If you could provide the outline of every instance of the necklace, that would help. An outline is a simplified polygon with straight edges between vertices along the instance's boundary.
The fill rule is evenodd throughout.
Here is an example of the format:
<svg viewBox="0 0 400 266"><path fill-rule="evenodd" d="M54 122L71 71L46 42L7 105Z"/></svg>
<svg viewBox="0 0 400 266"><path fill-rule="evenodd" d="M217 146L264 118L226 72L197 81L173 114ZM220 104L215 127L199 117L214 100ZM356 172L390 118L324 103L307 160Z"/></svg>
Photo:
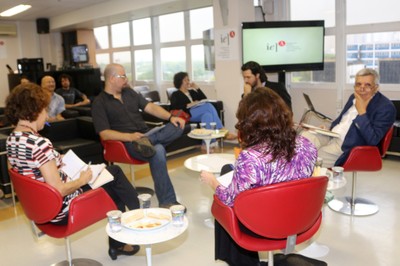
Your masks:
<svg viewBox="0 0 400 266"><path fill-rule="evenodd" d="M31 133L37 134L37 131L32 128L31 126L23 124L18 124L19 126L27 128L31 130L33 132Z"/></svg>

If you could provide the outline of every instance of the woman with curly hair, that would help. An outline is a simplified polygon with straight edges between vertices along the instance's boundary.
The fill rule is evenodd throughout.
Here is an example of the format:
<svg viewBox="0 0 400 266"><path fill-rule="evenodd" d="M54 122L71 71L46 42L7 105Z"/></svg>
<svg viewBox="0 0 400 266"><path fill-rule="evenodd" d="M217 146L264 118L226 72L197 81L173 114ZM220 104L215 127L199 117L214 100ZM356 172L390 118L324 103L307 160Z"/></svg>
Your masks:
<svg viewBox="0 0 400 266"><path fill-rule="evenodd" d="M44 182L54 187L63 197L63 204L61 210L51 221L51 223L62 225L68 223L69 205L73 199L91 188L88 184L92 177L92 172L89 168L80 172L80 177L72 181L60 168L62 165L62 156L54 149L52 144L49 140L38 133L44 126L48 117L47 109L50 102L50 95L39 86L33 83L19 85L14 88L6 100L5 114L7 118L15 127L7 139L7 156L11 167L27 178L31 178L40 182ZM107 170L114 176L114 180L102 186L115 203L119 210L124 211L126 206L129 209L135 209L139 208L138 195L135 189L128 180L120 167L114 166L107 166ZM109 238L109 255L112 260L116 260L118 255L133 255L137 253L140 247L137 245L128 245Z"/></svg>
<svg viewBox="0 0 400 266"><path fill-rule="evenodd" d="M264 88L257 88L241 100L236 115L238 121L235 126L238 131L238 137L242 150L236 161L235 166L231 168L234 172L232 181L228 187L222 186L213 174L205 171L200 172L201 180L212 188L219 199L228 206L233 206L236 196L243 191L258 187L276 183L311 177L317 156L317 151L314 145L307 139L297 135L293 126L292 113L279 95L272 91ZM260 265L258 253L246 250L238 246L221 226L215 221L215 258L226 261L230 265ZM226 166L220 173L226 172ZM244 232L251 231L243 227Z"/></svg>

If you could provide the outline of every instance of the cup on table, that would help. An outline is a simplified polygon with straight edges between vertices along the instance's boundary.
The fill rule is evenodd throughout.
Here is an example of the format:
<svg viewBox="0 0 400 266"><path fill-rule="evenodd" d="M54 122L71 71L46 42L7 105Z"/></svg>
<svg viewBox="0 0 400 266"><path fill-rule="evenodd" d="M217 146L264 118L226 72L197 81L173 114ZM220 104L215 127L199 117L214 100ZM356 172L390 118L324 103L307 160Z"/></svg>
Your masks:
<svg viewBox="0 0 400 266"><path fill-rule="evenodd" d="M343 167L335 166L336 167L332 167L332 173L333 181L335 182L339 182L343 180L344 176L344 169Z"/></svg>
<svg viewBox="0 0 400 266"><path fill-rule="evenodd" d="M217 130L216 126L216 122L210 122L210 129L217 133L218 133Z"/></svg>
<svg viewBox="0 0 400 266"><path fill-rule="evenodd" d="M107 215L110 228L113 233L115 233L121 231L122 228L121 221L122 212L118 210L113 210L108 212L107 211Z"/></svg>
<svg viewBox="0 0 400 266"><path fill-rule="evenodd" d="M197 124L195 123L190 123L191 131L192 131L197 128Z"/></svg>
<svg viewBox="0 0 400 266"><path fill-rule="evenodd" d="M151 199L152 195L150 194L145 193L143 194L138 195L138 198L140 202L140 206L142 209L149 208L150 208L151 204Z"/></svg>
<svg viewBox="0 0 400 266"><path fill-rule="evenodd" d="M172 223L174 226L178 226L178 227L183 225L184 223L184 213L185 207L182 205L174 205L170 207L171 214L172 218Z"/></svg>
<svg viewBox="0 0 400 266"><path fill-rule="evenodd" d="M205 129L206 129L206 123L202 122L201 124L200 122L200 128Z"/></svg>

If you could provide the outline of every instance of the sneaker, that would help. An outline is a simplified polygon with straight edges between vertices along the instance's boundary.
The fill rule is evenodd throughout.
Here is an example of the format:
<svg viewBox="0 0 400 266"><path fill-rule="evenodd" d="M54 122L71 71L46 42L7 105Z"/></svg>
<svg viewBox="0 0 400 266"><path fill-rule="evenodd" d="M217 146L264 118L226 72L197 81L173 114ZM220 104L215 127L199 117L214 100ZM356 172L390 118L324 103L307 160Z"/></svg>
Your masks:
<svg viewBox="0 0 400 266"><path fill-rule="evenodd" d="M180 203L176 201L176 202L164 204L160 204L159 206L160 208L164 208L169 209L171 206L176 205L180 205L184 206L184 213L188 212L187 211L187 210L186 206L185 206Z"/></svg>
<svg viewBox="0 0 400 266"><path fill-rule="evenodd" d="M153 145L152 145L150 141L147 137L143 137L136 141L134 141L132 142L133 146L133 149L141 155L146 158L149 158L155 155L156 152Z"/></svg>

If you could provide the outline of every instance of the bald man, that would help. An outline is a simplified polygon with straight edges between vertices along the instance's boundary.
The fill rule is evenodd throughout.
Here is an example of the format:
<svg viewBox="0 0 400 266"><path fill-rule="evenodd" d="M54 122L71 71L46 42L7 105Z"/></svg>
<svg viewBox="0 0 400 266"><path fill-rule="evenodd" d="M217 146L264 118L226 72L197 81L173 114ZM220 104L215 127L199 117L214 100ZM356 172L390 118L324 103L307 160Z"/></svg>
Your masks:
<svg viewBox="0 0 400 266"><path fill-rule="evenodd" d="M48 108L48 121L51 122L60 120L64 120L64 119L61 114L65 109L65 102L62 96L59 95L55 93L56 84L54 78L50 76L44 76L41 80L41 88L49 92L51 96L51 101Z"/></svg>

